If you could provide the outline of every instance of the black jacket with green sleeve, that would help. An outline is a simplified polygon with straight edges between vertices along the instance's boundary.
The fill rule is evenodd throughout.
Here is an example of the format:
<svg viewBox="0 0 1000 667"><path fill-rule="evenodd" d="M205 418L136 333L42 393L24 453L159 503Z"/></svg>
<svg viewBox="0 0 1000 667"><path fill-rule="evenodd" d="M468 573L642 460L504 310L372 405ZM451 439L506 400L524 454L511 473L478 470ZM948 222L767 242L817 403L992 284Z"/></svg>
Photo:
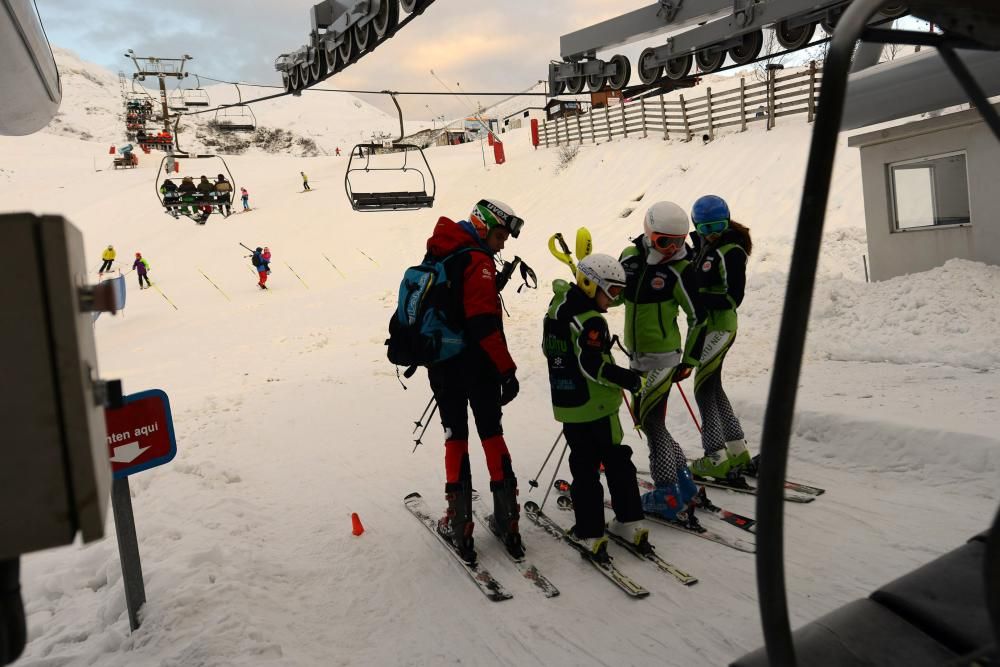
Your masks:
<svg viewBox="0 0 1000 667"><path fill-rule="evenodd" d="M557 420L564 423L579 423L593 421L618 412L622 401L621 388L636 389L639 383L639 375L633 371L617 366L611 354L611 339L606 321L596 309L594 302L578 286L559 281L554 284L554 295L543 324L543 348L547 361L554 414Z"/></svg>

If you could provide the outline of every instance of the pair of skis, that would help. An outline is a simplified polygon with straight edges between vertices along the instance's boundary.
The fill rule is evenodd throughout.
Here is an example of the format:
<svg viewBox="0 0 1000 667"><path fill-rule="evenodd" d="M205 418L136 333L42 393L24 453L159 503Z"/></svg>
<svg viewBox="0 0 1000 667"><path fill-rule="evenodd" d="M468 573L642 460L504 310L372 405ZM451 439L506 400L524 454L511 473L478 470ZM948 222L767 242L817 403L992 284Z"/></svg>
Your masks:
<svg viewBox="0 0 1000 667"><path fill-rule="evenodd" d="M745 494L756 495L757 491L757 480L755 472L743 471L740 476L732 480L724 479L705 478L696 476L698 482L706 486L723 489ZM819 496L825 494L825 489L817 486L789 480L784 480L785 500L789 502L794 502L803 504L812 502Z"/></svg>
<svg viewBox="0 0 1000 667"><path fill-rule="evenodd" d="M693 516L683 513L675 520L669 520L656 514L646 513L645 518L650 522L694 535L745 553L756 553L755 544L705 527ZM750 533L754 533L756 521L751 518L723 509L712 504L702 490L698 507L708 513L707 515ZM573 509L572 501L569 495L570 484L564 480L556 480L554 487L560 494L556 502L560 509L569 511ZM638 478L638 483L644 490L651 491L655 487L651 482ZM605 501L605 507L612 509L611 501Z"/></svg>
<svg viewBox="0 0 1000 667"><path fill-rule="evenodd" d="M430 531L461 566L486 597L492 601L498 602L512 598L513 594L507 591L503 586L481 563L471 564L462 559L451 543L438 530L438 521L431 513L420 493L414 492L404 497L404 503L409 511ZM547 597L553 597L559 594L558 589L532 565L523 558L515 558L504 547L503 552L515 565L520 573ZM483 517L481 507L477 505L475 514L493 535L497 536L492 516Z"/></svg>

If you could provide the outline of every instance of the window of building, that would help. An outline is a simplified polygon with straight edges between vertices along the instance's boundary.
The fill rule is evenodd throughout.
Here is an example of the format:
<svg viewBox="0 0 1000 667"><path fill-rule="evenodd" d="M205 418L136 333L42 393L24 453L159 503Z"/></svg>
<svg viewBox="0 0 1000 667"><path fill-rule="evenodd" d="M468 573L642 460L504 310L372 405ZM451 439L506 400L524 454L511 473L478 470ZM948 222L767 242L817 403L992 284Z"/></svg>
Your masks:
<svg viewBox="0 0 1000 667"><path fill-rule="evenodd" d="M957 152L888 164L888 170L893 228L896 232L953 225L971 224L968 183L965 152Z"/></svg>

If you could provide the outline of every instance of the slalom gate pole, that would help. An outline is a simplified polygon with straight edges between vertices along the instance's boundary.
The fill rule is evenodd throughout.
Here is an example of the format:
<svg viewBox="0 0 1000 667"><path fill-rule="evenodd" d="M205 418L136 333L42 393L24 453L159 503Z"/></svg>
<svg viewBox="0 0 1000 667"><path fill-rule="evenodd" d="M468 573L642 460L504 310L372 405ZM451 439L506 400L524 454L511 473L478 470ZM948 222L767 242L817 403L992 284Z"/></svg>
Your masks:
<svg viewBox="0 0 1000 667"><path fill-rule="evenodd" d="M423 420L427 413L430 409L435 400L434 396L432 395L424 409L420 417L415 423L414 434L423 424Z"/></svg>
<svg viewBox="0 0 1000 667"><path fill-rule="evenodd" d="M699 433L701 433L702 429L684 392L680 384L681 383L677 383L677 387L686 405L690 415Z"/></svg>
<svg viewBox="0 0 1000 667"><path fill-rule="evenodd" d="M289 264L285 263L286 267L295 275L304 286L307 289L309 289L308 286L300 276L295 271Z"/></svg>
<svg viewBox="0 0 1000 667"><path fill-rule="evenodd" d="M422 439L429 425L431 419L437 410L439 405L435 402L426 423L423 425L423 429L418 437L415 441L415 445L411 453L414 453L419 445L422 444Z"/></svg>
<svg viewBox="0 0 1000 667"><path fill-rule="evenodd" d="M346 279L346 277L340 269L334 264L331 259L324 254L323 255L323 256L330 264L341 276L341 277Z"/></svg>
<svg viewBox="0 0 1000 667"><path fill-rule="evenodd" d="M359 249L358 250L359 252L371 261L378 267L378 263L371 257L363 251Z"/></svg>
<svg viewBox="0 0 1000 667"><path fill-rule="evenodd" d="M537 478L540 476L551 457L553 452L559 441L564 435L564 431L561 429L558 435L538 472L533 479L529 479L529 494L535 487L536 489L538 485Z"/></svg>
<svg viewBox="0 0 1000 667"><path fill-rule="evenodd" d="M231 301L230 297L199 268L198 271L228 300Z"/></svg>
<svg viewBox="0 0 1000 667"><path fill-rule="evenodd" d="M558 462L551 479L548 485L547 490L539 509L543 510L557 476L567 449L568 449L568 440L565 444Z"/></svg>
<svg viewBox="0 0 1000 667"><path fill-rule="evenodd" d="M175 310L180 310L160 289L157 284L152 284L151 286L158 291L169 304L175 308Z"/></svg>

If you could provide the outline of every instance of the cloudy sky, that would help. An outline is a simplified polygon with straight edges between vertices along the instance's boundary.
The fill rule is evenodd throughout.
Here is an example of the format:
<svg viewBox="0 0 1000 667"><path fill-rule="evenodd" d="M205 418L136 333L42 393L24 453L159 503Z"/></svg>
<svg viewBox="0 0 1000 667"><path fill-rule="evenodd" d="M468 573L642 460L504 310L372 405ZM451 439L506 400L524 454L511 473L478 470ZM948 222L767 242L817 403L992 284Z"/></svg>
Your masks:
<svg viewBox="0 0 1000 667"><path fill-rule="evenodd" d="M597 22L650 4L650 0L439 0L391 40L343 72L320 85L343 88L445 91L429 72L433 70L450 88L468 91L521 91L547 76L547 62L559 57L559 36ZM194 57L187 69L221 79L280 85L280 77L273 67L274 57L305 44L310 27L310 10L317 0L177 0L149 3L120 0L36 0L51 42L114 71L135 69L123 55L129 47L137 54L176 57L186 53ZM429 119L442 113L450 118L466 114L479 100L485 106L496 100L487 97L464 102L449 96L409 98L403 103L408 119ZM384 109L386 100L368 99Z"/></svg>

